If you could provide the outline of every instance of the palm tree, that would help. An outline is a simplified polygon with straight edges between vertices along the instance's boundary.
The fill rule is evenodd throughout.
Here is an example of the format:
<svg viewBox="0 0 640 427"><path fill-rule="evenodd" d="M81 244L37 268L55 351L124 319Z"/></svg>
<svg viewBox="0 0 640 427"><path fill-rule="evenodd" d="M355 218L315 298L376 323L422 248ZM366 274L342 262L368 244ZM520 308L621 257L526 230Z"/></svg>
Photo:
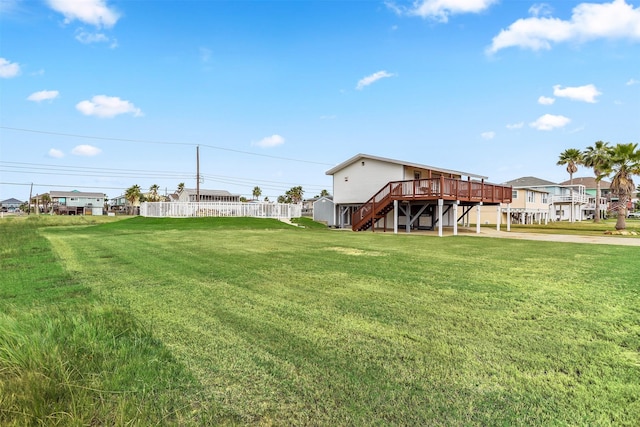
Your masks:
<svg viewBox="0 0 640 427"><path fill-rule="evenodd" d="M133 214L134 206L135 202L139 200L141 196L141 192L140 187L139 185L133 185L133 186L127 189L125 193L125 197L126 199L129 203L130 214Z"/></svg>
<svg viewBox="0 0 640 427"><path fill-rule="evenodd" d="M259 186L255 186L253 190L252 194L255 200L258 200L262 193L262 191Z"/></svg>
<svg viewBox="0 0 640 427"><path fill-rule="evenodd" d="M632 175L640 175L640 150L638 150L638 144L634 143L618 144L613 148L611 158L611 170L614 174L610 187L613 194L618 196L618 212L616 226L616 230L622 230L626 228L627 204L635 188L635 185L632 179Z"/></svg>
<svg viewBox="0 0 640 427"><path fill-rule="evenodd" d="M43 208L43 213L47 214L48 212L49 214L49 203L50 205L52 201L51 198L49 194L46 193L42 195L40 200L42 204Z"/></svg>
<svg viewBox="0 0 640 427"><path fill-rule="evenodd" d="M588 146L583 154L583 161L585 166L593 169L595 175L596 185L595 213L594 218L594 222L599 222L600 218L601 180L609 174L609 165L612 153L612 149L607 142L598 141L592 146Z"/></svg>
<svg viewBox="0 0 640 427"><path fill-rule="evenodd" d="M288 198L290 202L296 204L301 202L302 201L304 192L302 186L295 186L297 187L293 187L285 193Z"/></svg>
<svg viewBox="0 0 640 427"><path fill-rule="evenodd" d="M185 187L185 183L183 182L182 182L178 184L177 188L177 192L178 194L182 192L183 191Z"/></svg>
<svg viewBox="0 0 640 427"><path fill-rule="evenodd" d="M574 216L573 191L573 175L578 169L577 165L583 164L583 155L581 151L577 149L571 148L561 153L558 160L557 165L567 165L566 171L570 174L571 196L571 202L570 221L573 222Z"/></svg>
<svg viewBox="0 0 640 427"><path fill-rule="evenodd" d="M158 195L159 187L157 184L153 184L150 188L149 190L150 192L148 199L149 201L153 202L157 202L160 198L159 193Z"/></svg>

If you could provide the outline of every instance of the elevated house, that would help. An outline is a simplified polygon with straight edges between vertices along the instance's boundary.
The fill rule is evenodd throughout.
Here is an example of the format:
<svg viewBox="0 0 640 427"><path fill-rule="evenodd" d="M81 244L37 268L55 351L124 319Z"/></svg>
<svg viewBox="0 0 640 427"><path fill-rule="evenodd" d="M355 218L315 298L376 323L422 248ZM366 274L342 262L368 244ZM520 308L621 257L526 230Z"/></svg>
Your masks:
<svg viewBox="0 0 640 427"><path fill-rule="evenodd" d="M52 209L52 213L62 215L102 215L105 203L107 199L106 194L97 192L82 192L75 190L73 191L50 191L49 195L51 200Z"/></svg>
<svg viewBox="0 0 640 427"><path fill-rule="evenodd" d="M503 223L509 222L519 224L547 223L551 218L552 211L551 206L552 197L547 187L558 185L551 182L532 177L522 177L503 184L512 187L512 200L510 204L502 203L497 207L482 207L481 222L484 224L493 224L497 221Z"/></svg>
<svg viewBox="0 0 640 427"><path fill-rule="evenodd" d="M581 218L592 219L596 214L596 205L597 183L595 177L579 177L573 179L573 185L583 185L588 199L587 204L581 205L582 211ZM600 191L601 195L599 207L599 212L600 218L605 218L611 206L612 198L609 181L601 180L600 183ZM571 185L571 180L566 180L568 181L561 182L560 185ZM618 199L614 197L614 202Z"/></svg>
<svg viewBox="0 0 640 427"><path fill-rule="evenodd" d="M14 212L19 210L21 205L23 204L23 202L17 199L13 198L8 198L10 199L2 200L0 203L0 210L3 212Z"/></svg>
<svg viewBox="0 0 640 427"><path fill-rule="evenodd" d="M515 214L524 214L525 222L519 221L515 218L511 218L522 223L527 223L545 221L580 221L588 218L585 212L591 201L584 185L579 183L574 178L574 184L561 184L535 177L528 176L519 178L503 183L514 188L514 201L511 208L515 208ZM508 206L502 205L502 216L506 215ZM540 211L546 203L548 215Z"/></svg>
<svg viewBox="0 0 640 427"><path fill-rule="evenodd" d="M452 226L456 235L459 221L468 222L472 208L484 205L497 205L511 202L512 187L492 184L485 181L487 177L476 174L435 167L427 165L364 154L358 154L325 172L333 177L334 224L341 228L349 227L356 231L370 230L403 229L408 233L413 229L433 229L437 227L441 235L443 227ZM478 207L476 214L479 220L480 211Z"/></svg>

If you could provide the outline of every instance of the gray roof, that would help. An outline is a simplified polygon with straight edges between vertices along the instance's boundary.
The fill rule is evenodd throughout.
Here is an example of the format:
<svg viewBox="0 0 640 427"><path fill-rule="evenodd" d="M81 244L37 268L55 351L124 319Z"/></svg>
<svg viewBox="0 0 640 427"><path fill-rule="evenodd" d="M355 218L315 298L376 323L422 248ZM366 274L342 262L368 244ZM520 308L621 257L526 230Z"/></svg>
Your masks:
<svg viewBox="0 0 640 427"><path fill-rule="evenodd" d="M529 176L530 177L522 177L503 183L503 185L515 187L532 187L553 186L558 186L559 184L553 182L538 178Z"/></svg>
<svg viewBox="0 0 640 427"><path fill-rule="evenodd" d="M225 190L214 190L200 189L199 192L200 195L215 196L240 196L237 194L233 194ZM194 189L188 189L186 188L182 191L188 195L196 195L198 190Z"/></svg>
<svg viewBox="0 0 640 427"><path fill-rule="evenodd" d="M365 154L360 153L349 159L326 171L326 175L332 175L345 167L362 159L368 159L377 160L383 162L390 163L422 169L427 169L444 173L467 176L468 177L483 179L487 179L486 176L465 172L441 168L431 166L422 164L404 161L382 157Z"/></svg>
<svg viewBox="0 0 640 427"><path fill-rule="evenodd" d="M573 185L583 185L587 189L596 189L597 185L595 177L581 177L577 178L573 178ZM606 189L610 188L610 182L601 179L600 184L600 189ZM571 179L560 183L562 185L571 185Z"/></svg>
<svg viewBox="0 0 640 427"><path fill-rule="evenodd" d="M107 195L103 193L93 192L67 191L66 191L50 191L50 198L71 197L97 198L103 198Z"/></svg>
<svg viewBox="0 0 640 427"><path fill-rule="evenodd" d="M23 202L14 198L9 198L11 199L7 199L0 202L0 204L22 204Z"/></svg>

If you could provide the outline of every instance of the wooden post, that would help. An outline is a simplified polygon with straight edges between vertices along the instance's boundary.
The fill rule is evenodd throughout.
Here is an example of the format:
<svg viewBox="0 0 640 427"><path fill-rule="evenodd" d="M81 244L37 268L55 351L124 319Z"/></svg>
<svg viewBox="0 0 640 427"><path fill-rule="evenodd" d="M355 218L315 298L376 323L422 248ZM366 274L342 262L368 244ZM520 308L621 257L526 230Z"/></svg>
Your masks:
<svg viewBox="0 0 640 427"><path fill-rule="evenodd" d="M506 225L507 231L510 231L511 222L511 218L510 203L508 203L507 206L507 227Z"/></svg>
<svg viewBox="0 0 640 427"><path fill-rule="evenodd" d="M497 231L500 231L501 215L501 208L499 204L497 207L496 223L496 227Z"/></svg>
<svg viewBox="0 0 640 427"><path fill-rule="evenodd" d="M476 233L479 234L480 232L481 211L482 202L481 202L477 205L476 214L477 212L476 229Z"/></svg>
<svg viewBox="0 0 640 427"><path fill-rule="evenodd" d="M459 201L457 200L454 202L453 209L454 222L453 227L453 234L454 236L458 234L458 219L457 221L458 215L458 207Z"/></svg>
<svg viewBox="0 0 640 427"><path fill-rule="evenodd" d="M443 199L441 198L442 199L438 199L438 236L442 238L443 232ZM443 178L441 175L441 183L443 182ZM442 188L441 191L442 193Z"/></svg>
<svg viewBox="0 0 640 427"><path fill-rule="evenodd" d="M398 220L399 216L398 207L398 200L394 200L393 202L394 206L394 234L398 234Z"/></svg>

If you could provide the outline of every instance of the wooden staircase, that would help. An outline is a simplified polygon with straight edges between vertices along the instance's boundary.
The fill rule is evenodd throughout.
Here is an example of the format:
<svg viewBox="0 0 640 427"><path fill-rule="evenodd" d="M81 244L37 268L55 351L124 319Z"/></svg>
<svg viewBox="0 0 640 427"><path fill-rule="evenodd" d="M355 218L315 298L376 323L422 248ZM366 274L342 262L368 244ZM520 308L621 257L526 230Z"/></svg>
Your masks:
<svg viewBox="0 0 640 427"><path fill-rule="evenodd" d="M402 184L391 182L386 185L377 193L357 210L352 214L352 231L363 231L372 227L379 219L383 219L393 208L394 196L402 195Z"/></svg>

